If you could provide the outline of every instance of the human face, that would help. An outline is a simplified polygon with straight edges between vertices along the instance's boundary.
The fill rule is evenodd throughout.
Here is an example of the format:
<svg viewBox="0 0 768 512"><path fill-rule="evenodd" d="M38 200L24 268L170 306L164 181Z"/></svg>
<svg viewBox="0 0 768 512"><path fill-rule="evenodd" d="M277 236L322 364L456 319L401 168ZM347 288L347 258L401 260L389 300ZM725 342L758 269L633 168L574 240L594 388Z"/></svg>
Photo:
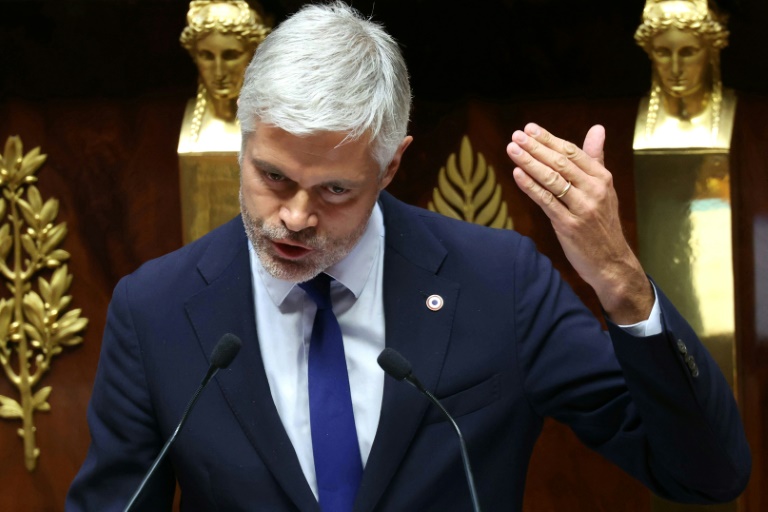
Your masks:
<svg viewBox="0 0 768 512"><path fill-rule="evenodd" d="M295 282L306 281L343 259L354 247L362 235L380 191L388 185L397 170L401 157L411 138L406 138L390 164L383 173L371 154L367 140L363 139L341 144L346 134L334 132L324 132L306 136L297 136L270 125L257 123L255 131L245 135L244 148L241 157L241 181L240 198L242 214L247 233L264 268L274 277Z"/></svg>
<svg viewBox="0 0 768 512"><path fill-rule="evenodd" d="M662 87L667 94L675 98L683 98L702 90L704 86L705 72L708 65L708 51L702 46L700 38L691 32L670 28L655 36L652 41L651 59L658 74Z"/></svg>
<svg viewBox="0 0 768 512"><path fill-rule="evenodd" d="M204 84L210 95L216 99L236 99L242 86L245 70L249 62L251 54L243 43L232 34L225 35L219 32L215 31L197 41L194 53L194 59Z"/></svg>

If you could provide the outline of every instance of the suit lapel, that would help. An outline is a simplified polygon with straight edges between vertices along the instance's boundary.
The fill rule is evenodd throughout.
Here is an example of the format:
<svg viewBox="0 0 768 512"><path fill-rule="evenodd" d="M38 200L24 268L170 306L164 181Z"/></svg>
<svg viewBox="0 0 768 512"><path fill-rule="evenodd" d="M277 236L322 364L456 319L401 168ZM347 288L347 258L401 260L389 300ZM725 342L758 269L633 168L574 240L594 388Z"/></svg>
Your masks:
<svg viewBox="0 0 768 512"><path fill-rule="evenodd" d="M381 199L386 228L386 245L384 275L384 299L386 330L386 345L395 349L411 362L414 373L429 390L436 388L447 349L459 290L458 284L435 275L446 256L446 250L428 231L417 216L406 211L406 207L384 192ZM405 455L429 404L426 398L409 384L386 377L380 421L363 477L355 508L357 512L373 510L395 473ZM443 300L444 306L435 312L427 308L427 298L438 294Z"/></svg>
<svg viewBox="0 0 768 512"><path fill-rule="evenodd" d="M292 445L284 429L272 399L261 356L256 330L252 286L247 242L241 222L237 220L230 223L211 244L197 267L209 286L188 300L186 307L187 313L205 353L209 354L220 337L225 333L233 333L243 341L242 348L230 367L219 372L215 378L226 400L251 443L286 493L301 511L319 511L319 507L304 476Z"/></svg>
<svg viewBox="0 0 768 512"><path fill-rule="evenodd" d="M205 353L209 354L223 333L233 333L243 340L242 349L228 369L220 371L215 379L244 432L277 481L300 510L319 512L319 507L304 476L292 445L284 429L272 399L261 356L256 330L248 248L241 222L237 219L220 231L217 239L212 240L198 267L208 286L187 301L186 310ZM387 346L396 349L412 363L413 371L429 390L436 388L447 349L459 290L458 284L436 275L446 255L446 250L423 225L420 218L385 192L381 196L386 228L386 242L384 272L384 300ZM380 421L355 505L356 512L373 510L402 462L429 404L426 398L406 383L386 377ZM425 303L430 295L441 296L445 304L437 311L431 311Z"/></svg>

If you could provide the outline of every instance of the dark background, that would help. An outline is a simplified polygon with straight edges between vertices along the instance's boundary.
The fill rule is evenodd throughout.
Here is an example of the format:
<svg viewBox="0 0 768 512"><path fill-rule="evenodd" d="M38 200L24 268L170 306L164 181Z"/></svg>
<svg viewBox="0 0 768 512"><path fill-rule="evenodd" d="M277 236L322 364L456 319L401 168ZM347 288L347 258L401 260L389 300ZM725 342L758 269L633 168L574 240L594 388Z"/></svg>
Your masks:
<svg viewBox="0 0 768 512"><path fill-rule="evenodd" d="M644 52L633 43L633 34L639 23L644 1L632 0L594 0L586 2L567 0L480 0L472 2L450 2L434 0L353 1L354 7L383 23L402 45L411 71L415 98L423 100L454 101L470 96L496 100L535 98L592 97L596 98L638 96L646 92L650 74ZM196 72L177 40L184 26L188 2L177 0L3 0L0 21L0 96L32 99L109 97L130 98L182 91L187 97L194 92ZM721 9L730 13L731 45L724 51L722 67L726 85L744 92L765 93L768 89L768 61L765 57L768 8L763 0L720 0ZM299 8L304 1L263 0L264 11L278 22Z"/></svg>
<svg viewBox="0 0 768 512"><path fill-rule="evenodd" d="M0 153L9 135L20 135L27 151L38 145L49 159L38 173L42 198L57 197L61 202L59 220L66 220L70 231L63 247L71 253L73 305L91 320L83 345L59 355L41 386L52 385L51 412L35 414L41 453L37 469L31 474L24 469L17 421L0 420L0 510L29 511L62 510L65 491L84 457L88 442L85 411L94 375L107 304L116 281L143 262L181 246L179 186L176 147L185 102L196 94L196 69L178 42L189 3L182 0L78 0L0 1ZM635 243L632 156L631 146L638 101L650 85L650 64L632 38L645 3L640 0L477 0L469 3L426 0L353 1L356 8L382 22L402 45L411 73L415 100L411 129L415 139L390 190L402 199L423 206L430 199L438 171L466 133L495 168L517 230L533 238L597 314L595 298L566 263L546 219L515 186L504 148L512 131L533 120L570 140L579 141L592 123L603 123L608 131L607 160L620 195L623 223L631 243ZM768 65L766 36L768 4L765 0L721 0L720 7L729 13L730 46L721 53L724 84L737 90L739 101L732 153L734 260L737 292L738 394L755 459L752 482L739 506L748 512L768 510L768 452L764 445L768 422L768 334L757 328L759 316L767 314L758 296L768 277L768 247L755 242L757 226L768 217ZM525 511L649 511L650 495L635 482L580 445L568 430L549 422L532 459ZM262 7L277 23L305 3L301 1L263 0ZM0 378L0 395L18 398L16 391Z"/></svg>

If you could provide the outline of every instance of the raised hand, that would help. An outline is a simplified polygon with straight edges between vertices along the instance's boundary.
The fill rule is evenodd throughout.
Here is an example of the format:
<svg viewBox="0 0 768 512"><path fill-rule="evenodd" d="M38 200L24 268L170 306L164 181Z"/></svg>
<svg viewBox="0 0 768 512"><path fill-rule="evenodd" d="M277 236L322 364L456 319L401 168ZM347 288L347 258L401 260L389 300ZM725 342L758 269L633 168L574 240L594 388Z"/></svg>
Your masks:
<svg viewBox="0 0 768 512"><path fill-rule="evenodd" d="M606 132L602 126L595 125L588 131L582 150L570 142L558 138L532 122L522 131L515 131L507 148L508 155L517 166L513 174L517 184L548 216L568 260L583 279L595 290L603 308L613 322L620 324L631 324L647 319L654 302L653 291L639 261L632 251L624 236L620 222L617 197L611 173L604 167L603 150Z"/></svg>

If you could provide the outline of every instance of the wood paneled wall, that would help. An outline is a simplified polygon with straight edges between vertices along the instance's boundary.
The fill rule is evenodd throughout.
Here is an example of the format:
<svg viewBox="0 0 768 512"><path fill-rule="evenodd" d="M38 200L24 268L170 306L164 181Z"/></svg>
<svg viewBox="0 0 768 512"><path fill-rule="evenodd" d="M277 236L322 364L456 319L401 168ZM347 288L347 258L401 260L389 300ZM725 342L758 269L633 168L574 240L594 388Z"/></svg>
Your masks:
<svg viewBox="0 0 768 512"><path fill-rule="evenodd" d="M753 454L752 477L748 488L742 497L741 510L748 512L768 510L768 419L768 131L765 126L768 115L768 97L741 96L732 147L733 252L734 256L737 358L737 385L744 424Z"/></svg>

